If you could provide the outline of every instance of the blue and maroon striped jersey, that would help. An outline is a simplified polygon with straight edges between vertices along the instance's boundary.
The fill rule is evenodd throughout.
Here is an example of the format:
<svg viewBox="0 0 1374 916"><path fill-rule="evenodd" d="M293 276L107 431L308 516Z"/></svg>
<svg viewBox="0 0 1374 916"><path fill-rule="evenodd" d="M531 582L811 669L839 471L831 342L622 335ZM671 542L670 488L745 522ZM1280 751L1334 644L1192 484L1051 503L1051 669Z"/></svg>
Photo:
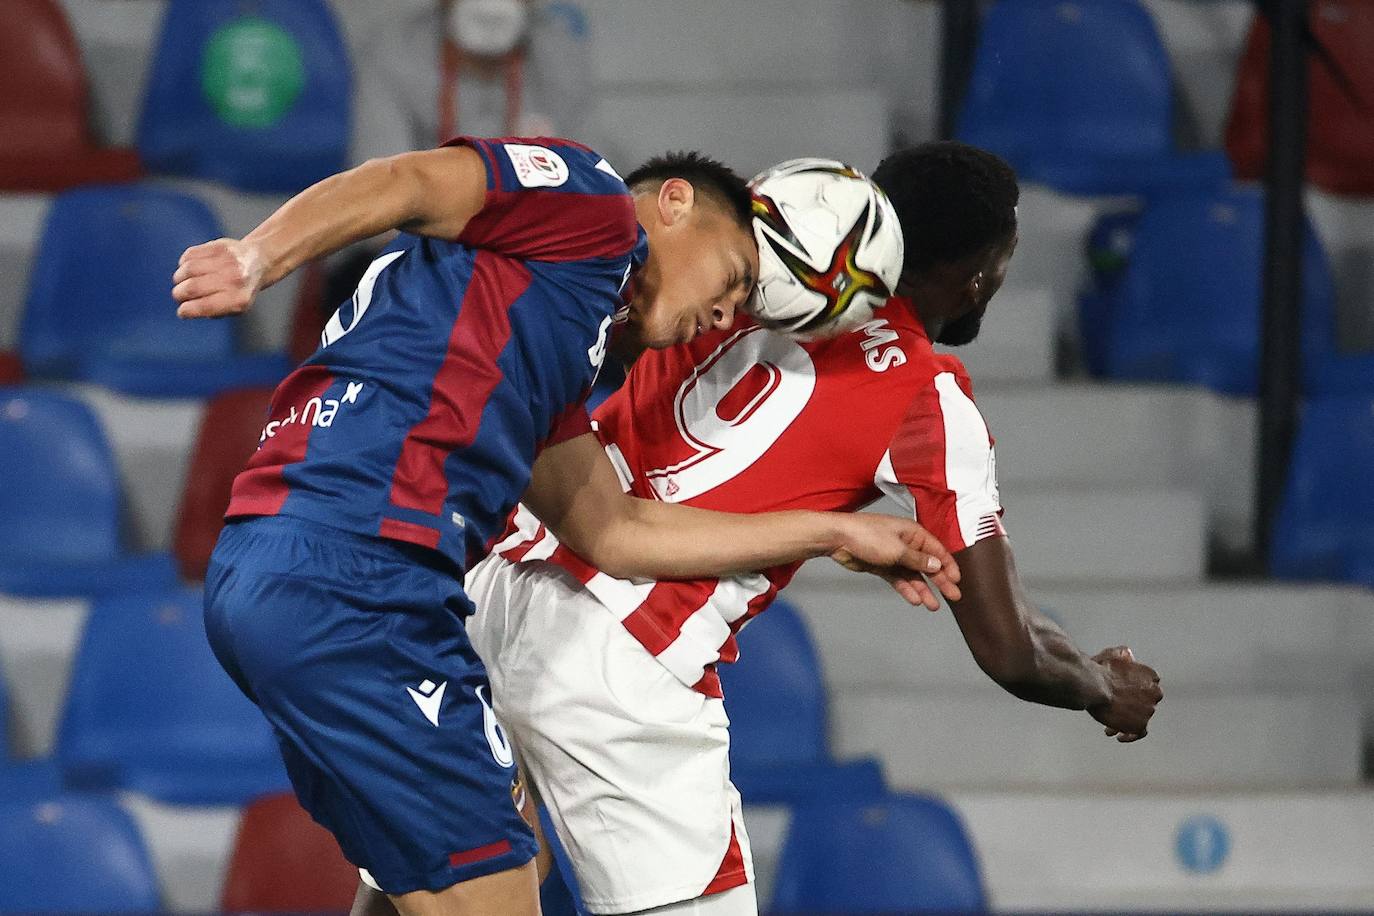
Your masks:
<svg viewBox="0 0 1374 916"><path fill-rule="evenodd" d="M601 156L571 141L546 138L488 140L460 138L482 156L487 169L486 203L455 241L402 236L371 264L353 297L329 320L319 349L277 388L258 450L234 484L227 516L282 515L437 549L463 569L483 556L527 485L540 448L590 430L583 402L604 356L606 336L627 279L646 257L647 246L626 185Z"/></svg>

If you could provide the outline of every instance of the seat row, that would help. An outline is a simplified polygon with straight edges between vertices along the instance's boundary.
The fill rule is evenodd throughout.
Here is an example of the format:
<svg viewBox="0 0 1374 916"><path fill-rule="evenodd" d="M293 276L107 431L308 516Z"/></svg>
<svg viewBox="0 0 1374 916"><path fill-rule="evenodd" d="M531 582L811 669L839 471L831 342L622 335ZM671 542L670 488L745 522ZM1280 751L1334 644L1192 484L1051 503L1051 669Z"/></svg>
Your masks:
<svg viewBox="0 0 1374 916"><path fill-rule="evenodd" d="M1014 165L1023 179L1070 193L1089 195L1154 193L1165 189L1213 184L1233 173L1249 180L1263 177L1267 155L1267 80L1270 31L1264 4L1259 4L1239 70L1226 139L1227 158L1219 153L1183 154L1174 141L1175 82L1170 61L1151 14L1138 0L999 0L986 13L958 129L959 138L1000 153ZM1374 39L1374 7L1358 0L1321 0L1310 5L1308 171L1311 182L1335 194L1374 195L1374 124L1367 115L1368 99L1374 98L1374 64L1366 51Z"/></svg>
<svg viewBox="0 0 1374 916"><path fill-rule="evenodd" d="M54 191L86 183L130 180L143 172L208 179L251 192L294 192L342 168L346 163L350 126L351 91L349 61L341 33L325 0L259 0L248 6L209 0L182 0L167 4L138 123L137 151L100 148L90 134L88 80L72 30L57 0L9 0L0 7L0 53L6 61L7 82L0 94L0 189L11 191Z"/></svg>

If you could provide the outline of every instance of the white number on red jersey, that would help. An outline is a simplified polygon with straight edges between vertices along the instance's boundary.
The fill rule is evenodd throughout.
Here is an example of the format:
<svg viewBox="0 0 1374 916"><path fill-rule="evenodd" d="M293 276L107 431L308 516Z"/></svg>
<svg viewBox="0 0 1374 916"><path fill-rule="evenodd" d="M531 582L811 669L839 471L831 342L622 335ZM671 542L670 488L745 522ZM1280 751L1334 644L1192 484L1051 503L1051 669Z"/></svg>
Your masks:
<svg viewBox="0 0 1374 916"><path fill-rule="evenodd" d="M671 464L648 472L645 477L661 500L676 502L692 499L737 476L759 459L802 412L816 387L815 368L810 355L795 341L759 328L748 328L727 338L679 387L674 399L674 414L680 436L679 455Z"/></svg>

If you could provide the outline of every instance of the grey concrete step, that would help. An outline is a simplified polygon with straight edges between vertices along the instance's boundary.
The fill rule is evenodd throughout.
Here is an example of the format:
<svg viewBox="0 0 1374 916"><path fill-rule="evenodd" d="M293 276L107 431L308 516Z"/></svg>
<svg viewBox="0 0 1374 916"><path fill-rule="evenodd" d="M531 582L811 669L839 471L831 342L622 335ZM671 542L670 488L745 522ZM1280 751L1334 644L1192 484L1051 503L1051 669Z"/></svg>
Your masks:
<svg viewBox="0 0 1374 916"><path fill-rule="evenodd" d="M845 689L833 696L832 723L835 751L842 756L878 755L892 784L900 788L1058 787L1075 789L1349 787L1359 784L1361 769L1361 703L1352 691L1271 692L1169 689L1145 740L1126 746L1105 737L1100 726L1085 714L1024 703L991 686L950 690Z"/></svg>
<svg viewBox="0 0 1374 916"><path fill-rule="evenodd" d="M1027 591L1066 631L1077 646L1090 653L1115 645L1129 645L1139 659L1159 669L1166 687L1244 689L1351 689L1360 687L1374 667L1369 664L1367 647L1374 643L1374 594L1355 588L1269 584L1164 584L1107 586L1037 585L1031 582ZM949 689L985 686L990 682L975 664L950 613L932 614L907 606L881 582L858 578L853 583L794 584L782 596L803 613L821 654L827 683L834 690L874 688ZM747 628L740 640L746 664L752 648Z"/></svg>
<svg viewBox="0 0 1374 916"><path fill-rule="evenodd" d="M1046 383L1054 377L1055 305L1051 291L1008 284L994 299L977 341L969 345L948 350L964 362L978 392L990 383Z"/></svg>

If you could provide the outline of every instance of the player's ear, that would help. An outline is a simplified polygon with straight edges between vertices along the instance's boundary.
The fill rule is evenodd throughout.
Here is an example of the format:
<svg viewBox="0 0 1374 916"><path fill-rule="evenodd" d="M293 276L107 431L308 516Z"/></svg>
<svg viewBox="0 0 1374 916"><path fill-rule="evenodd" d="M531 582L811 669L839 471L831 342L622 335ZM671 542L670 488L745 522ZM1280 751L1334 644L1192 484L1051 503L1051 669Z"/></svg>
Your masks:
<svg viewBox="0 0 1374 916"><path fill-rule="evenodd" d="M675 225L688 217L694 208L695 200L695 192L693 186L685 179L674 177L665 180L661 185L658 196L658 208L661 221L667 226Z"/></svg>

